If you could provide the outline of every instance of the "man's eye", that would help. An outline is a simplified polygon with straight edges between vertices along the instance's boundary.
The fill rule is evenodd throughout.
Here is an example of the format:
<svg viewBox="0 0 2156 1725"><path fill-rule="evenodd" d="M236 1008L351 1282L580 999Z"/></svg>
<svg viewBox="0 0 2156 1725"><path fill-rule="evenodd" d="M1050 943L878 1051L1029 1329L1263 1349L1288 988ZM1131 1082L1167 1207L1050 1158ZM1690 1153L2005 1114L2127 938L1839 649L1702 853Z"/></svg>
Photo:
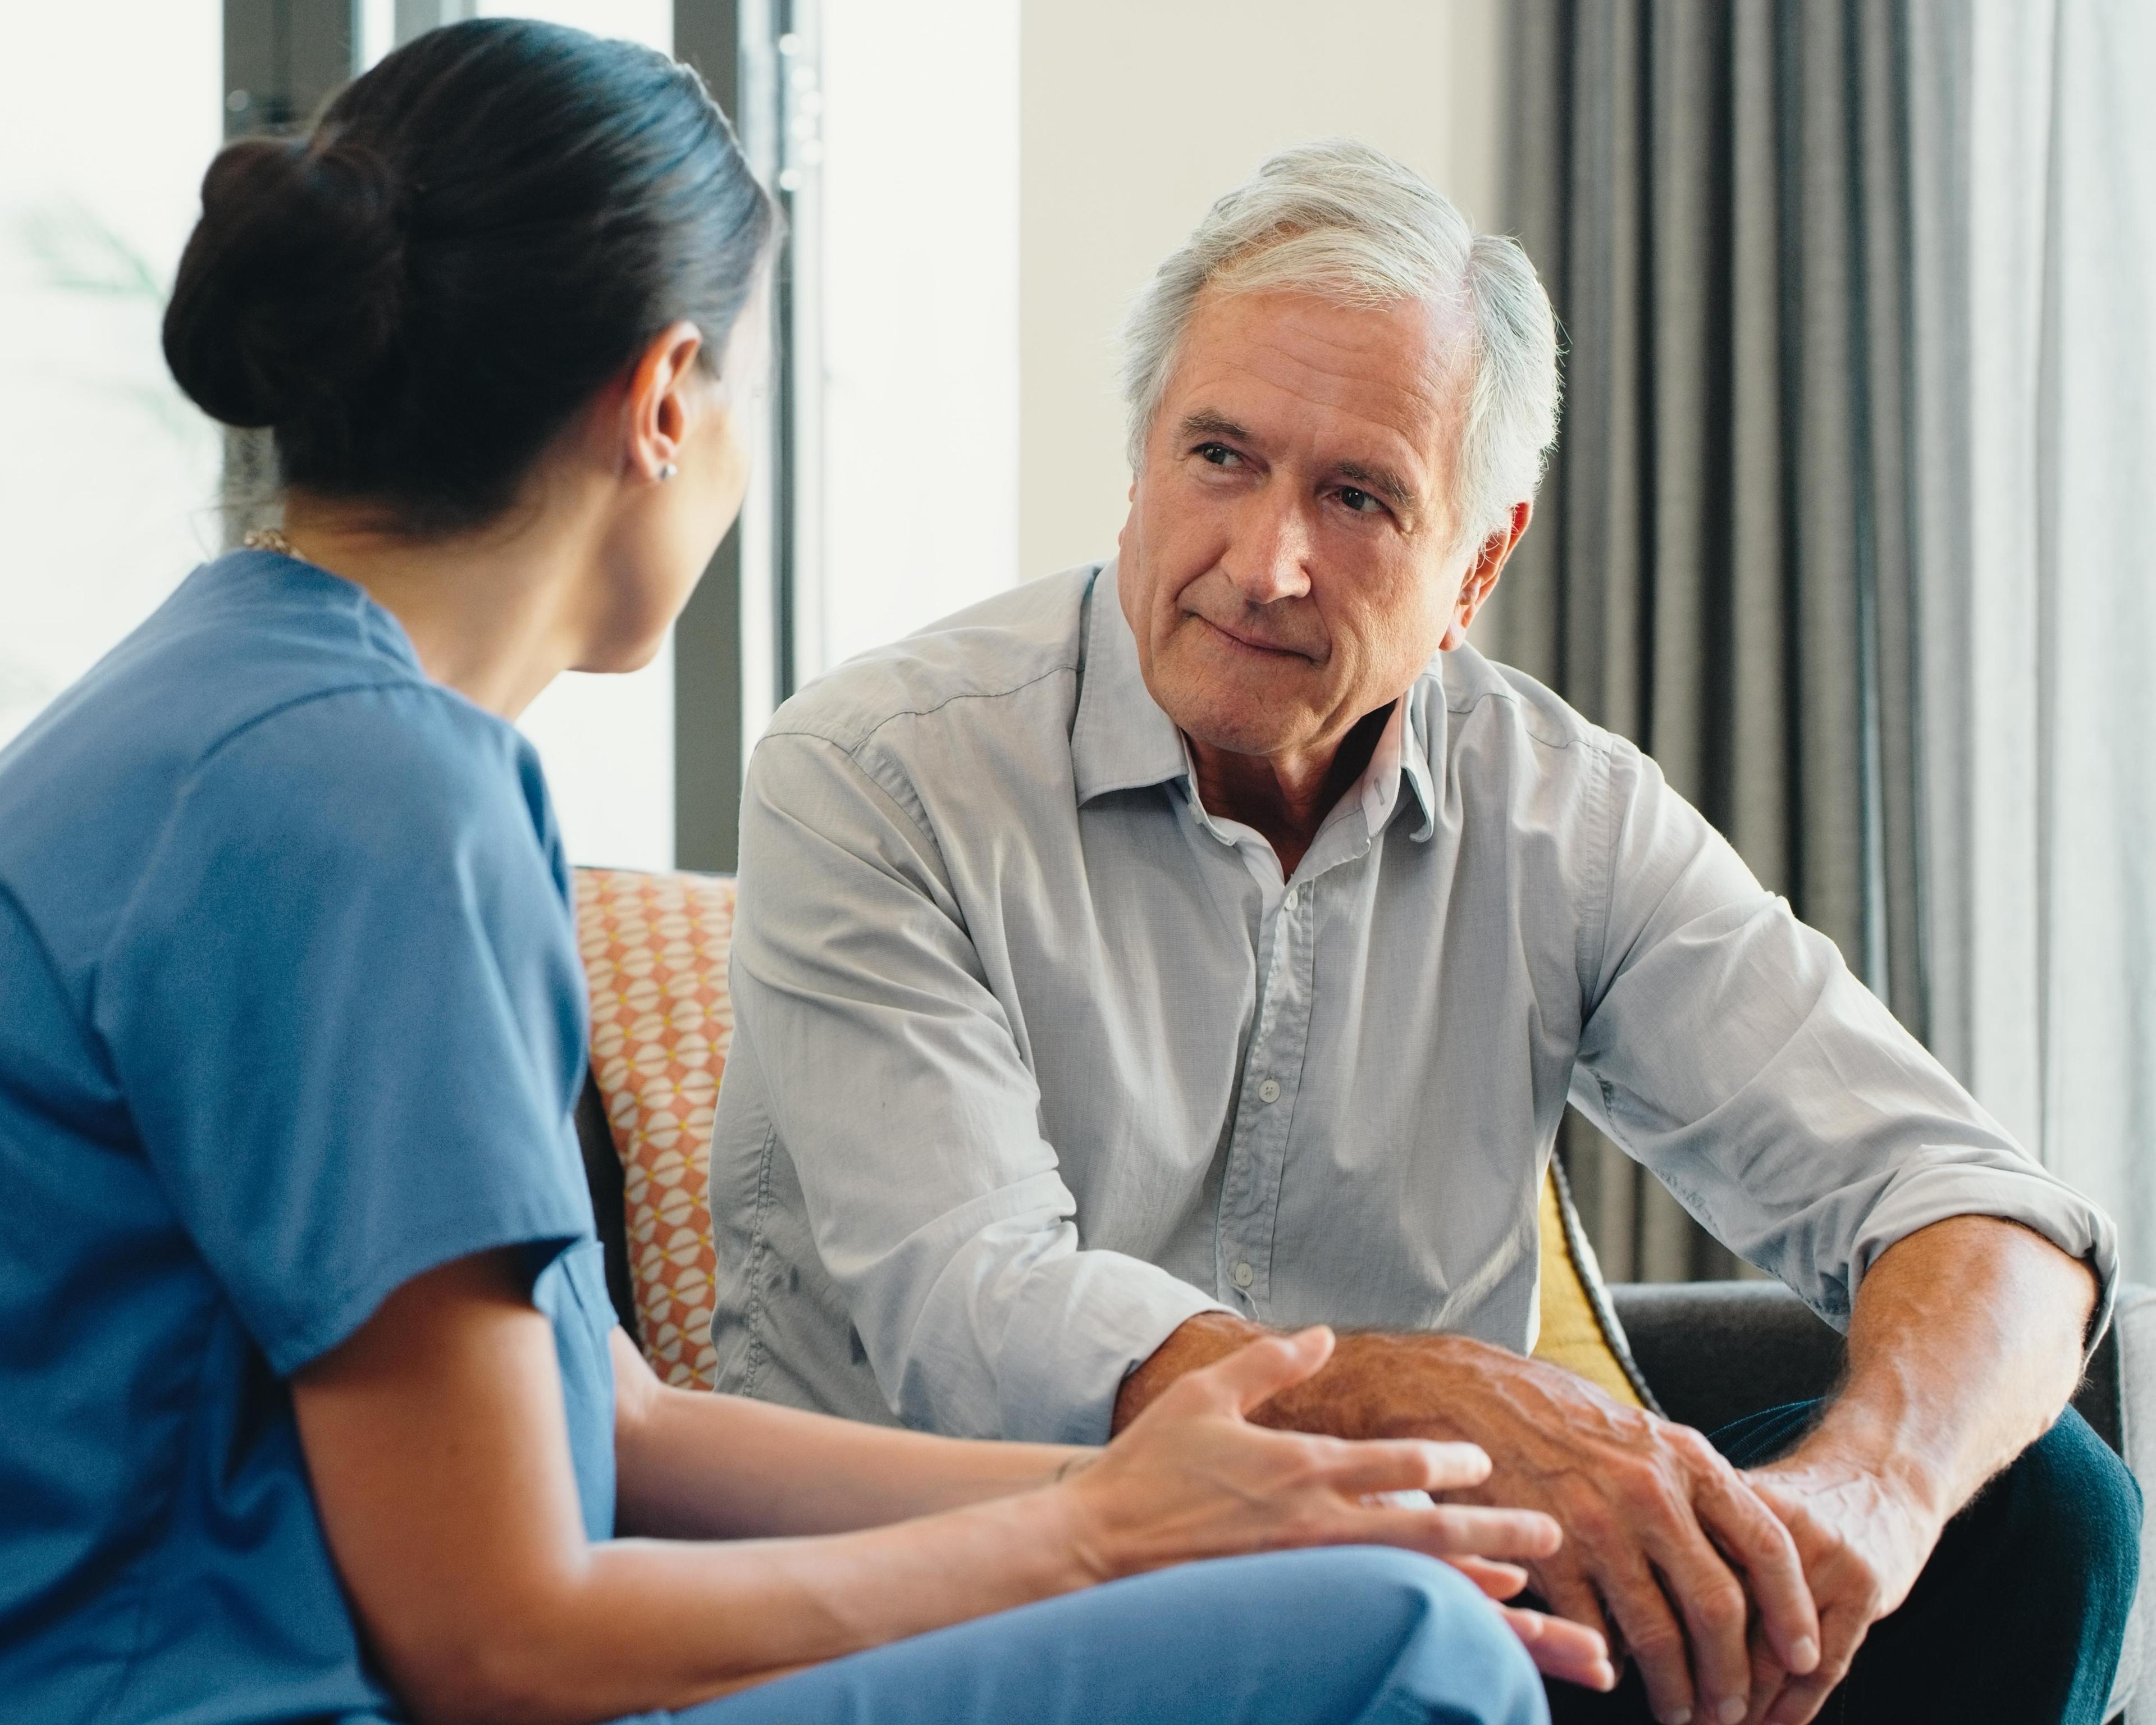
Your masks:
<svg viewBox="0 0 2156 1725"><path fill-rule="evenodd" d="M1199 446L1196 451L1204 460L1216 466L1226 466L1240 459L1236 452L1218 443L1206 443Z"/></svg>
<svg viewBox="0 0 2156 1725"><path fill-rule="evenodd" d="M1352 486L1342 488L1338 494L1340 501L1350 510L1355 512L1370 512L1381 507L1374 497L1364 490Z"/></svg>

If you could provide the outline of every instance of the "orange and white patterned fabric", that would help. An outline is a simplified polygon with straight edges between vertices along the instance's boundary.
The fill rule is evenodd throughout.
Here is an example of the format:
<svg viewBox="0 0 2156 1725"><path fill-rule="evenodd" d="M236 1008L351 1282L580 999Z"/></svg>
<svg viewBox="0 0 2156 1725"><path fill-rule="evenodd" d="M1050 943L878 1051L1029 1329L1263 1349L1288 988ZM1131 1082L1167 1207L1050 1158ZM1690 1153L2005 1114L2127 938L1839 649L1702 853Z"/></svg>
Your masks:
<svg viewBox="0 0 2156 1725"><path fill-rule="evenodd" d="M716 1262L708 1201L710 1149L716 1101L734 1028L726 972L735 906L735 883L724 877L579 869L574 882L580 945L591 995L592 1066L624 1167L628 1255L644 1348L659 1377L674 1385L711 1388L716 1358L709 1339Z"/></svg>

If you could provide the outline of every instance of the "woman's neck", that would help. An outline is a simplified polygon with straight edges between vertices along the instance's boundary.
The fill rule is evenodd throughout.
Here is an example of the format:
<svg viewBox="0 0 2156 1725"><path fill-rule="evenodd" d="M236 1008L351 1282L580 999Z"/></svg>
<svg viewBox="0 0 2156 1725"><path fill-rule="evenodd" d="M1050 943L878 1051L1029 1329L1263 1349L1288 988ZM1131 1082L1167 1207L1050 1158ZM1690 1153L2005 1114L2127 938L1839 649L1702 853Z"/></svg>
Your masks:
<svg viewBox="0 0 2156 1725"><path fill-rule="evenodd" d="M415 539L383 530L377 511L295 491L287 500L284 533L298 556L360 587L402 624L428 676L505 718L515 720L559 672L573 665L583 653L584 622L574 601L593 552L589 523L561 498L467 533L437 539Z"/></svg>

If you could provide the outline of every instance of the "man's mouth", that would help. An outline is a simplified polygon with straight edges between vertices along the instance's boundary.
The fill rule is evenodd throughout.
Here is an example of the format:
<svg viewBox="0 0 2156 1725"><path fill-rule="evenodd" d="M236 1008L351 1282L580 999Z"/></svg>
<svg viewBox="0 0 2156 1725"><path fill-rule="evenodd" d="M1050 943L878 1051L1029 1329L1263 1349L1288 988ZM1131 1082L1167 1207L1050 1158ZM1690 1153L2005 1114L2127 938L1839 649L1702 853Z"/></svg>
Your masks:
<svg viewBox="0 0 2156 1725"><path fill-rule="evenodd" d="M1190 613L1192 617L1233 646L1250 653L1271 657L1293 657L1312 661L1312 655L1294 646L1267 640L1260 636L1219 624L1197 613Z"/></svg>

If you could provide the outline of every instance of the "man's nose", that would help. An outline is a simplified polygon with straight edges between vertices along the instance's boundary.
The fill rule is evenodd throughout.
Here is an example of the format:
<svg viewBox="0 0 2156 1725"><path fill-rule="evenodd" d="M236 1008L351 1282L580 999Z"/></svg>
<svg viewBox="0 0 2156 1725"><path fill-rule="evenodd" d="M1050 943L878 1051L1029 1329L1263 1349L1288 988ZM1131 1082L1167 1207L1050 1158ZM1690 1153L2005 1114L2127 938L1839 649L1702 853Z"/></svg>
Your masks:
<svg viewBox="0 0 2156 1725"><path fill-rule="evenodd" d="M1306 594L1311 586L1308 570L1312 545L1311 522L1292 498L1261 495L1249 500L1236 521L1235 534L1221 564L1239 595L1250 603L1260 606Z"/></svg>

